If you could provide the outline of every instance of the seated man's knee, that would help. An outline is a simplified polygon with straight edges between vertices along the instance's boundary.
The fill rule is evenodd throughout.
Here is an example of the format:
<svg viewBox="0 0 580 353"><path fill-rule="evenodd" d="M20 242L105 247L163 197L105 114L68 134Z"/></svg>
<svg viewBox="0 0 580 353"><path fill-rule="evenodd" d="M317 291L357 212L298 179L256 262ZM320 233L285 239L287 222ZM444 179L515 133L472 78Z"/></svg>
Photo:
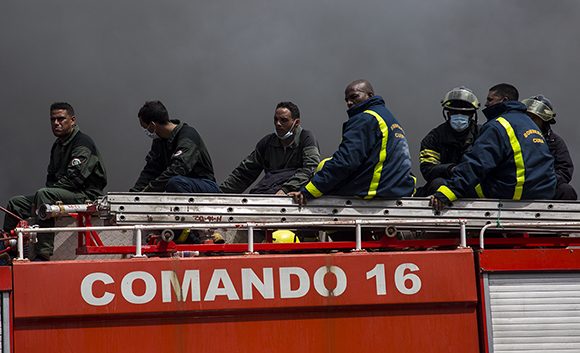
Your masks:
<svg viewBox="0 0 580 353"><path fill-rule="evenodd" d="M577 194L575 190L571 185L566 183L562 183L557 186L556 195L555 194L555 199L560 200L577 200Z"/></svg>
<svg viewBox="0 0 580 353"><path fill-rule="evenodd" d="M7 209L11 211L13 211L19 207L22 203L26 201L26 197L22 195L11 197L7 203Z"/></svg>
<svg viewBox="0 0 580 353"><path fill-rule="evenodd" d="M190 183L187 177L181 176L174 176L169 179L166 185L165 190L165 191L170 192L187 192L187 189L190 189L189 185Z"/></svg>
<svg viewBox="0 0 580 353"><path fill-rule="evenodd" d="M54 193L50 188L45 187L45 188L38 189L34 196L35 204L38 205L46 203L52 203L61 200L55 200Z"/></svg>

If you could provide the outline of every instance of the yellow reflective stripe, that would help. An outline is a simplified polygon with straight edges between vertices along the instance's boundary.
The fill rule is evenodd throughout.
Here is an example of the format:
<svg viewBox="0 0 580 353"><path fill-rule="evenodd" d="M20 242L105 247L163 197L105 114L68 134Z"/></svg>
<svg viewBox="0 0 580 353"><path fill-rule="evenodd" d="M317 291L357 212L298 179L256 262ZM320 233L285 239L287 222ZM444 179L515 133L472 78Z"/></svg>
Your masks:
<svg viewBox="0 0 580 353"><path fill-rule="evenodd" d="M413 175L410 176L412 177L414 182L413 187L413 192L411 196L414 196L416 192L416 190L417 178Z"/></svg>
<svg viewBox="0 0 580 353"><path fill-rule="evenodd" d="M475 188L476 193L479 199L480 198L485 198L481 185L482 184L477 184Z"/></svg>
<svg viewBox="0 0 580 353"><path fill-rule="evenodd" d="M386 123L382 117L377 113L371 110L367 110L363 112L374 116L378 123L382 134L381 149L379 155L379 160L375 166L373 175L367 196L365 196L365 199L371 199L376 195L380 180L384 161L386 160L387 152L386 148L388 139L388 127Z"/></svg>
<svg viewBox="0 0 580 353"><path fill-rule="evenodd" d="M520 200L523 192L523 188L525 180L525 169L523 156L520 144L510 123L503 117L499 117L497 120L504 128L506 131L513 151L516 170L516 184L513 197L513 200Z"/></svg>
<svg viewBox="0 0 580 353"><path fill-rule="evenodd" d="M323 193L319 191L317 187L311 182L309 182L305 187L305 188L313 197L317 198L323 195Z"/></svg>
<svg viewBox="0 0 580 353"><path fill-rule="evenodd" d="M440 159L440 153L437 152L433 150L427 149L425 149L420 151L420 156L430 156L435 158Z"/></svg>
<svg viewBox="0 0 580 353"><path fill-rule="evenodd" d="M449 200L450 201L454 201L458 198L457 197L453 191L446 186L444 184L437 189L437 192L439 192L446 196Z"/></svg>
<svg viewBox="0 0 580 353"><path fill-rule="evenodd" d="M320 161L315 170L315 172L319 172L321 169L322 171L322 169L326 162L332 159L332 157L327 157L329 158L326 158Z"/></svg>
<svg viewBox="0 0 580 353"><path fill-rule="evenodd" d="M422 157L421 159L420 157L420 163L440 164L440 161L432 157L426 158Z"/></svg>

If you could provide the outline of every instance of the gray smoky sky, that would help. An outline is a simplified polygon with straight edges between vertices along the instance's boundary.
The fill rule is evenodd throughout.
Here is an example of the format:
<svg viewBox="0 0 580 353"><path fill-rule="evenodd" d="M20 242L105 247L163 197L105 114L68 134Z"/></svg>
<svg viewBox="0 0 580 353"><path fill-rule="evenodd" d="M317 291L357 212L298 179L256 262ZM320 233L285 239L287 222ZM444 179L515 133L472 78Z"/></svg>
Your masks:
<svg viewBox="0 0 580 353"><path fill-rule="evenodd" d="M177 0L154 1L3 0L0 6L0 92L2 123L0 145L0 203L4 204L12 194L30 194L43 185L52 142L48 108L53 101L68 101L75 107L80 128L95 140L105 160L109 177L108 191L125 191L132 186L141 170L151 143L137 123L137 111L146 100L159 99L165 103L172 117L181 119L198 129L210 149L218 181L222 181L263 135L272 132L274 105L281 100L295 101L303 112L302 125L317 135L323 156L332 154L340 142L342 124L346 119L343 91L346 84L357 78L368 78L404 127L410 143L415 172L418 176L419 141L442 120L440 100L446 91L461 84L472 88L483 102L490 86L504 81L518 86L522 98L541 92L551 98L558 114L555 129L567 142L576 165L580 165L578 112L580 1L506 0L471 1L461 0L404 1L366 0L353 1L303 0L282 1L230 0L199 1Z"/></svg>

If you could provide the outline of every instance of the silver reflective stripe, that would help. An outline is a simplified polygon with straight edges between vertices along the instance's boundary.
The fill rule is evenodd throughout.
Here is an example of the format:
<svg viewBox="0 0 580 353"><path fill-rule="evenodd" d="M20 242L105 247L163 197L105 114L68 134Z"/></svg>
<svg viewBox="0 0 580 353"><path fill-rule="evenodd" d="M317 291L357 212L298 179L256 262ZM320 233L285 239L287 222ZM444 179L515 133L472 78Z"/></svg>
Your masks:
<svg viewBox="0 0 580 353"><path fill-rule="evenodd" d="M508 352L512 353L517 352L533 353L538 352L580 352L580 273L539 273L499 274L491 273L484 282L486 297L490 351L496 353Z"/></svg>
<svg viewBox="0 0 580 353"><path fill-rule="evenodd" d="M9 353L11 352L10 347L10 321L9 312L10 314L9 305L9 292L1 292L1 314L0 321L1 325L0 328L1 333L0 342L1 342L0 349L0 353L4 352Z"/></svg>

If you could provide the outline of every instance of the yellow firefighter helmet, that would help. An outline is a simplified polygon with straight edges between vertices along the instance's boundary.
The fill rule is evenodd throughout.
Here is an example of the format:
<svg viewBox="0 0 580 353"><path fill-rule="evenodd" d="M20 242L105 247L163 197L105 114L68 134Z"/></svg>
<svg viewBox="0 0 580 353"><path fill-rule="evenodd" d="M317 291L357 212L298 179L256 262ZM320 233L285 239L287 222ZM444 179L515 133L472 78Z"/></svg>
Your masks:
<svg viewBox="0 0 580 353"><path fill-rule="evenodd" d="M272 242L275 243L299 243L300 241L296 234L293 231L289 230L277 230L272 233Z"/></svg>

